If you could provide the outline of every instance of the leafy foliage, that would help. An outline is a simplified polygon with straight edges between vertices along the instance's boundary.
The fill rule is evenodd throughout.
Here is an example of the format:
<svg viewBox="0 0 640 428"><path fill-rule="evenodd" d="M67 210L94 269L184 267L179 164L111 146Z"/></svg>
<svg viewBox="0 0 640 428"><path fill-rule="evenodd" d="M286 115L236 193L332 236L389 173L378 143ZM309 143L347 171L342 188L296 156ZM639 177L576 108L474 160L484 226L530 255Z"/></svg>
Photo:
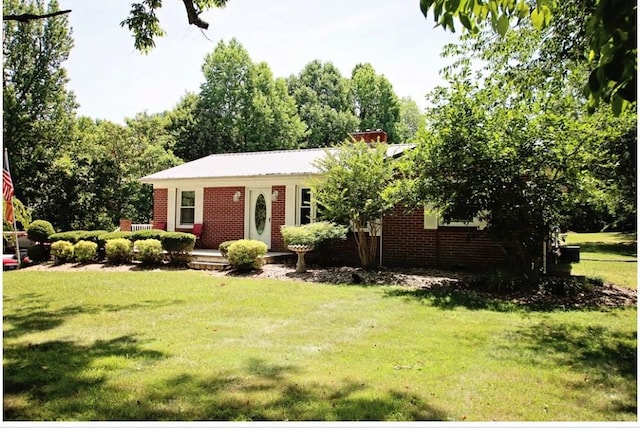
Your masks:
<svg viewBox="0 0 640 428"><path fill-rule="evenodd" d="M348 227L325 221L321 221L298 226L281 226L281 233L286 245L302 245L315 246L325 241L336 240L344 240L348 231Z"/></svg>
<svg viewBox="0 0 640 428"><path fill-rule="evenodd" d="M75 258L78 262L85 263L91 262L96 260L98 252L98 245L94 242L83 240L79 240L74 246L74 254Z"/></svg>
<svg viewBox="0 0 640 428"><path fill-rule="evenodd" d="M74 256L74 246L71 242L62 240L61 241L57 241L51 244L51 255L53 256L55 264L60 264L69 262L73 260Z"/></svg>
<svg viewBox="0 0 640 428"><path fill-rule="evenodd" d="M73 44L67 15L27 22L3 21L3 144L8 152L12 178L16 195L26 206L33 210L33 216L54 220L61 210L59 200L64 197L64 189L60 189L55 181L51 180L50 171L56 157L71 138L76 104L72 93L66 89L68 78L65 70L61 65L67 58ZM46 2L41 0L9 0L3 2L3 15L26 13L40 14L59 11L57 0Z"/></svg>
<svg viewBox="0 0 640 428"><path fill-rule="evenodd" d="M298 75L289 77L287 81L289 93L294 97L300 118L307 125L308 133L304 146L308 148L321 147L329 147L345 138L358 127L358 120L353 111L353 97L349 80L343 77L338 69L331 62L323 63L317 59L306 65Z"/></svg>
<svg viewBox="0 0 640 428"><path fill-rule="evenodd" d="M50 222L43 220L36 220L32 222L27 230L27 235L30 240L40 243L47 242L50 235L54 234L55 230Z"/></svg>
<svg viewBox="0 0 640 428"><path fill-rule="evenodd" d="M364 268L375 266L378 243L377 237L381 226L380 219L393 208L397 200L395 192L391 191L395 170L395 160L386 156L387 144L375 144L369 145L361 141L346 141L334 151L327 151L326 157L315 163L321 176L312 182L312 192L324 219L341 224L351 224L356 241L360 262Z"/></svg>
<svg viewBox="0 0 640 428"><path fill-rule="evenodd" d="M259 269L262 267L263 261L262 257L267 254L267 248L266 244L260 241L243 239L233 242L228 248L228 253L227 258L231 267L235 270L243 272Z"/></svg>
<svg viewBox="0 0 640 428"><path fill-rule="evenodd" d="M227 241L224 241L219 244L219 252L220 250L222 256L226 258L228 255L228 250L229 246L236 242L236 240L231 240Z"/></svg>
<svg viewBox="0 0 640 428"><path fill-rule="evenodd" d="M382 75L378 75L370 63L356 65L352 72L351 83L354 96L354 108L359 121L360 130L373 129L383 129L388 135L388 141L395 143L400 142L396 129L400 119L400 104L390 82Z"/></svg>
<svg viewBox="0 0 640 428"><path fill-rule="evenodd" d="M178 232L164 232L161 236L162 247L167 253L170 263L180 265L188 263L191 251L193 250L195 243L195 235L190 233Z"/></svg>
<svg viewBox="0 0 640 428"><path fill-rule="evenodd" d="M135 241L135 246L137 250L134 257L144 265L151 266L160 264L163 260L164 256L162 244L158 239L143 239Z"/></svg>
<svg viewBox="0 0 640 428"><path fill-rule="evenodd" d="M124 238L117 238L113 239L110 239L106 241L105 247L107 263L116 265L130 263L132 259L133 249L133 244L131 240Z"/></svg>
<svg viewBox="0 0 640 428"><path fill-rule="evenodd" d="M584 30L580 37L589 45L589 59L592 69L588 78L584 80L586 93L590 98L590 107L593 111L599 100L603 99L610 104L615 115L619 115L629 102L635 102L637 98L637 2L620 0L585 0L583 1L569 1L568 4L578 4L578 23L573 26ZM488 19L494 31L504 37L513 21L529 20L532 26L539 30L550 26L557 15L566 16L566 3L553 0L538 0L534 2L522 0L473 0L466 1L453 0L420 0L420 7L425 18L432 9L434 21L445 29L455 31L454 19L458 20L471 33L478 33Z"/></svg>

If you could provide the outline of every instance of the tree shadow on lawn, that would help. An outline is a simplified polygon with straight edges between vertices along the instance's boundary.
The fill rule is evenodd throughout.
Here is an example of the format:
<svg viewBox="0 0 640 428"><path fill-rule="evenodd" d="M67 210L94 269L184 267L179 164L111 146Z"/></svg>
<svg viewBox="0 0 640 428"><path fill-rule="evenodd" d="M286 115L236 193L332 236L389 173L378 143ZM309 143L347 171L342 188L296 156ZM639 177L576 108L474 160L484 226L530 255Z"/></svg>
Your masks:
<svg viewBox="0 0 640 428"><path fill-rule="evenodd" d="M577 381L569 386L575 389L590 390L612 390L611 401L606 403L608 407L613 407L615 412L637 414L637 335L636 331L625 333L611 330L603 326L553 322L546 320L532 326L505 333L504 345L495 352L498 358L518 361L525 365L548 366L552 368L565 367L570 371L578 371L586 373L582 381ZM602 409L602 413L611 413L611 408Z"/></svg>
<svg viewBox="0 0 640 428"><path fill-rule="evenodd" d="M581 252L588 253L603 253L626 257L637 257L637 246L636 242L611 243L612 242L585 242L579 244Z"/></svg>
<svg viewBox="0 0 640 428"><path fill-rule="evenodd" d="M3 338L16 338L26 334L49 330L60 326L69 317L82 314L96 314L102 312L116 312L126 310L134 310L142 308L170 306L185 302L181 300L146 300L141 302L124 305L101 304L97 305L68 306L53 310L48 308L48 303L38 299L38 294L30 293L9 298L5 297L5 306L3 316ZM7 300L17 300L10 305L16 309L7 310Z"/></svg>
<svg viewBox="0 0 640 428"><path fill-rule="evenodd" d="M211 377L185 373L147 385L140 385L135 388L117 389L108 382L107 375L91 379L84 378L79 374L93 363L94 359L110 356L132 356L137 361L154 361L164 357L161 353L141 350L134 338L126 336L107 341L99 341L87 348L65 341L48 342L32 347L9 348L7 356L12 362L5 366L4 420L43 420L38 410L42 405L55 414L55 420L213 420L222 421L315 420L443 420L447 418L445 412L424 402L421 396L408 392L392 390L373 396L360 394L369 388L366 384L352 379L334 380L327 384L313 383L301 384L289 379L289 375L295 375L301 369L292 365L273 364L258 358L249 358L239 370L222 371ZM28 393L28 401L12 400L12 395Z"/></svg>

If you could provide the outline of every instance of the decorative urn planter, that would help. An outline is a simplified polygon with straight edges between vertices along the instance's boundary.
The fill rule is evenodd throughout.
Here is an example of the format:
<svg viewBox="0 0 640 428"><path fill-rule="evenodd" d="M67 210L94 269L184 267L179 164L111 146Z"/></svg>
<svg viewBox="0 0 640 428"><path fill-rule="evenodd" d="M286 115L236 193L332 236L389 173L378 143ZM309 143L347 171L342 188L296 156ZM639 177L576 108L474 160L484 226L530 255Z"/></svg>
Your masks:
<svg viewBox="0 0 640 428"><path fill-rule="evenodd" d="M308 252L314 249L314 245L294 244L290 244L287 248L293 252L297 253L296 273L303 273L307 271L305 262L304 255Z"/></svg>

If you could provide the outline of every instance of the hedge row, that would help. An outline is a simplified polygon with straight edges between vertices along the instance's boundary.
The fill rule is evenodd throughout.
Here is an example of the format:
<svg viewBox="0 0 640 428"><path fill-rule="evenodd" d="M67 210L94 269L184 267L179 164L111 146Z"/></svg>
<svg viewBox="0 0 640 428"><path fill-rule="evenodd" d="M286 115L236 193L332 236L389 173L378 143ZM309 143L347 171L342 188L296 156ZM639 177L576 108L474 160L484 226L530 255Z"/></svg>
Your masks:
<svg viewBox="0 0 640 428"><path fill-rule="evenodd" d="M130 232L119 231L115 232L109 232L102 230L93 231L77 230L49 234L47 240L52 243L51 250L56 262L60 263L75 260L73 245L82 242L91 242L96 244L97 250L96 259L102 259L106 257L108 262L117 264L129 262L133 257L133 249L139 241L143 254L140 259L144 263L151 264L163 259L163 251L166 251L170 262L176 264L186 264L195 245L195 234L179 232L169 232L153 229Z"/></svg>

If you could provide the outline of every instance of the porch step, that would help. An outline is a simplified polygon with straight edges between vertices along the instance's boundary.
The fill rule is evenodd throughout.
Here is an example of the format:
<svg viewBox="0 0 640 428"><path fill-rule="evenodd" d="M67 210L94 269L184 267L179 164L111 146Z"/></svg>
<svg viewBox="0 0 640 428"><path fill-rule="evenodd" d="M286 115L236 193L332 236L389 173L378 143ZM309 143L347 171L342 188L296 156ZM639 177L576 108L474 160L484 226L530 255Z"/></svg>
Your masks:
<svg viewBox="0 0 640 428"><path fill-rule="evenodd" d="M229 265L228 263L211 261L189 261L189 267L193 269L200 270L222 270L226 269Z"/></svg>

